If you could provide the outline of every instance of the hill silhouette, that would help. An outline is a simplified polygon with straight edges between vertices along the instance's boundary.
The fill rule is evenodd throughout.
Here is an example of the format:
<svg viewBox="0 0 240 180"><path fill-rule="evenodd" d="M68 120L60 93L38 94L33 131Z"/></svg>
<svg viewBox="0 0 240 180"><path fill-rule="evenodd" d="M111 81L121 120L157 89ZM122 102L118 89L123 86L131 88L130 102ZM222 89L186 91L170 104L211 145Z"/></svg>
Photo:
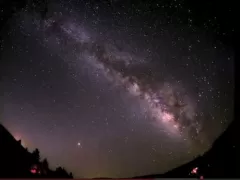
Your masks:
<svg viewBox="0 0 240 180"><path fill-rule="evenodd" d="M203 155L198 157L192 161L179 167L172 170L164 174L159 174L136 177L134 178L185 178L194 177L215 178L240 178L240 172L239 170L240 166L237 166L237 163L239 163L239 159L237 155L236 138L237 138L236 133L236 128L237 126L234 120L229 126L225 132L213 143L212 148Z"/></svg>
<svg viewBox="0 0 240 180"><path fill-rule="evenodd" d="M21 145L21 141L17 141L8 131L5 127L0 124L0 178L36 178L36 177L41 178L73 178L73 177L72 173L68 173L64 168L60 167L56 168L56 170L52 170L49 168L47 159L40 160L40 153L38 149L36 149L32 152L30 152L25 148Z"/></svg>
<svg viewBox="0 0 240 180"><path fill-rule="evenodd" d="M135 177L133 178L179 178L200 177L202 176L208 178L233 178L240 177L240 173L237 170L237 158L235 141L236 137L236 124L234 121L228 128L215 142L210 150L203 155L198 157L192 161L186 164L172 170L164 174L160 174L150 175ZM67 173L65 169L61 167L56 168L56 170L51 170L48 166L48 161L45 159L40 162L40 153L38 149L36 149L32 152L30 152L25 148L21 145L21 141L17 141L8 131L5 127L0 124L0 171L0 177L21 178L31 177L50 178L73 178L72 173Z"/></svg>

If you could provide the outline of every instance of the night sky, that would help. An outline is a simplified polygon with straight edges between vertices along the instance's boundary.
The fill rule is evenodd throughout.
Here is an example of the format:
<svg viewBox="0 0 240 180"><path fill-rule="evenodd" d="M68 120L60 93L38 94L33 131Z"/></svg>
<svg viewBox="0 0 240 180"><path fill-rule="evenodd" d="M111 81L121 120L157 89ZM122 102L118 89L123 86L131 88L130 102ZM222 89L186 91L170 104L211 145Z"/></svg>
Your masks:
<svg viewBox="0 0 240 180"><path fill-rule="evenodd" d="M31 150L38 148L42 158L47 158L51 167L63 166L76 177L128 177L159 173L165 172L190 160L206 151L217 137L224 131L232 120L233 102L233 88L234 84L233 73L234 52L229 40L235 29L231 25L230 20L222 20L219 12L210 9L218 4L203 3L194 5L184 0L154 1L133 1L121 0L96 2L92 1L72 1L55 1L48 4L48 12L43 20L38 13L30 11L28 6L11 18L3 31L3 43L1 49L1 59L5 62L1 68L2 75L1 86L2 91L1 102L4 108L1 112L0 122L13 134L16 139L21 139L24 146ZM224 4L224 12L226 16L231 14L231 8Z"/></svg>

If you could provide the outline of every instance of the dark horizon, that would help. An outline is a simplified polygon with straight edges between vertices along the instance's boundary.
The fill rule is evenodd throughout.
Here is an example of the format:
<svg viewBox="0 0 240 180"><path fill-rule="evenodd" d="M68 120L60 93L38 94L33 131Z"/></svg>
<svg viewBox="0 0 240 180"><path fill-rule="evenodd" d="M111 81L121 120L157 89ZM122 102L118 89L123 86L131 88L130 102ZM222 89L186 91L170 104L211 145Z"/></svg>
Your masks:
<svg viewBox="0 0 240 180"><path fill-rule="evenodd" d="M140 179L145 178L143 179L150 178L188 178L192 177L215 178L232 178L237 177L240 175L237 170L233 163L236 155L236 149L233 141L236 131L236 122L230 124L226 131L214 142L213 147L203 155L198 157L192 161L188 163L173 169L163 174L152 174L134 177L124 177L127 178ZM12 156L11 153L16 153L17 151L14 152L13 148L17 149L9 144L14 144L13 141L22 146L20 141L15 140L13 136L8 131L5 127L0 124L0 128L1 142L0 140L1 147L5 147L0 149L0 155L5 155L0 157L3 160L0 164L1 170L5 165L5 171L7 172L6 163L3 159L9 158L9 156ZM16 172L14 173L14 164L16 165L18 162L12 159L11 162L11 174L19 174ZM24 178L30 177L31 174L27 175L21 174L23 175L15 176L13 177ZM199 171L195 174L190 173L192 169L197 167ZM95 179L113 179L110 177L96 177ZM0 177L12 177L10 174L7 176L0 173ZM46 177L41 177L43 178L54 176L49 174L50 175L45 174ZM48 165L47 159L40 157L40 159L44 159L42 162L46 161ZM7 148L9 153L7 153L2 150ZM225 159L221 158L224 157L224 154L228 154ZM43 173L45 171L41 171L41 175L45 175ZM35 177L32 171L32 178ZM32 152L32 153L36 153L36 149ZM25 148L21 147L27 151L25 152L29 151ZM45 165L44 168L49 167ZM23 162L22 166L25 164ZM58 175L59 179L61 177ZM72 175L72 173L70 177L74 175ZM27 161L27 159L24 160Z"/></svg>

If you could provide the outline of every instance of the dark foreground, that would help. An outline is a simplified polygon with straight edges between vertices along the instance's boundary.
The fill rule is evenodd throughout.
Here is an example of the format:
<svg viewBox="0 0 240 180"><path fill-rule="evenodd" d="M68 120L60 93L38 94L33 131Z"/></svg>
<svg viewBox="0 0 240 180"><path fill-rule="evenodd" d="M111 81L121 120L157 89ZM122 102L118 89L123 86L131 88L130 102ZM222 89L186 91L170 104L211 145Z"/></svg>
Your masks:
<svg viewBox="0 0 240 180"><path fill-rule="evenodd" d="M191 177L218 178L235 178L240 177L240 172L237 166L238 160L237 162L236 141L236 124L234 121L225 132L216 140L211 149L202 156L184 165L170 171L164 174L150 175L139 177L134 178L186 178ZM20 141L16 141L12 135L1 125L0 126L0 177L19 178L35 177L46 178L73 178L72 174L67 172L64 168L60 167L54 170L52 170L48 167L48 163L46 159L40 162L40 155L38 149L32 152L30 152L22 146Z"/></svg>
<svg viewBox="0 0 240 180"><path fill-rule="evenodd" d="M194 160L188 163L170 171L164 174L153 175L149 175L141 177L136 178L181 178L196 177L200 178L201 176L205 178L240 178L240 166L237 166L237 163L239 163L239 159L237 153L237 142L236 122L233 122L223 134L216 140L211 149L202 156L197 158Z"/></svg>

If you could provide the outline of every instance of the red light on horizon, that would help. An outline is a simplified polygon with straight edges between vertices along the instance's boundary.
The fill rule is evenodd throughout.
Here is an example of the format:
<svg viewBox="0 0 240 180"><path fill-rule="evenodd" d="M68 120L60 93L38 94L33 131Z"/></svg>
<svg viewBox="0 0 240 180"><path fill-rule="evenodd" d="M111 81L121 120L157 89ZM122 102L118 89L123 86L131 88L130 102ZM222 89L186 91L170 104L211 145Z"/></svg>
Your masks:
<svg viewBox="0 0 240 180"><path fill-rule="evenodd" d="M198 167L194 168L193 168L191 172L193 174L197 174L198 168Z"/></svg>
<svg viewBox="0 0 240 180"><path fill-rule="evenodd" d="M36 174L37 173L36 169L33 168L30 170L32 174Z"/></svg>

